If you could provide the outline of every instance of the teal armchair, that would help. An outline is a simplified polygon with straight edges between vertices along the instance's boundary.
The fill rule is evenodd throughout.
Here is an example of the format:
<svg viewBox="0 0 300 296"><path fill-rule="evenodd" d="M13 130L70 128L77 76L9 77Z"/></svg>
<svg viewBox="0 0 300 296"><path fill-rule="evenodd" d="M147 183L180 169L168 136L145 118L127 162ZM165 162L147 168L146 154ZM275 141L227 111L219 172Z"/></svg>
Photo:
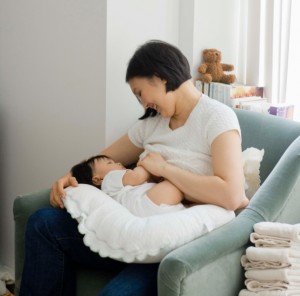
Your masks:
<svg viewBox="0 0 300 296"><path fill-rule="evenodd" d="M266 150L261 166L261 176L262 184L260 188L252 198L248 207L229 223L169 253L161 262L158 273L158 291L160 296L214 296L218 295L227 296L237 296L239 292L244 286L244 272L240 263L240 258L249 244L249 237L255 223L263 221L274 221L294 224L300 222L300 136L300 123L269 115L235 109L240 123L243 137L243 149L254 147ZM18 295L24 259L24 234L27 220L30 214L39 208L49 206L49 197L50 189L39 192L17 197L14 203L15 235L15 266L16 288L15 294ZM77 295L93 296L97 294L105 284L115 274L84 268L78 265Z"/></svg>

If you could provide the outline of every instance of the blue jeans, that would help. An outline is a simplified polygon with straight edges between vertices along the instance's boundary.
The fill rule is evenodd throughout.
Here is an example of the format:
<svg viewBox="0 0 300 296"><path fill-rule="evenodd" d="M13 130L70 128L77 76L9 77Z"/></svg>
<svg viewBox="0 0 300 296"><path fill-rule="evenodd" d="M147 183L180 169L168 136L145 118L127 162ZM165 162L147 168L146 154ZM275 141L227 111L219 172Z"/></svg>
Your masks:
<svg viewBox="0 0 300 296"><path fill-rule="evenodd" d="M144 296L149 295L153 296L157 295L157 276L158 264L128 264L107 258L101 258L98 254L93 252L83 244L83 236L77 231L77 222L64 210L53 208L45 208L37 211L28 219L25 242L25 247L26 253L20 292L20 296L61 296L71 296L76 295L76 278L74 266L80 264L86 266L103 270L113 270L118 272L117 276L111 280L103 290L97 295L102 296Z"/></svg>

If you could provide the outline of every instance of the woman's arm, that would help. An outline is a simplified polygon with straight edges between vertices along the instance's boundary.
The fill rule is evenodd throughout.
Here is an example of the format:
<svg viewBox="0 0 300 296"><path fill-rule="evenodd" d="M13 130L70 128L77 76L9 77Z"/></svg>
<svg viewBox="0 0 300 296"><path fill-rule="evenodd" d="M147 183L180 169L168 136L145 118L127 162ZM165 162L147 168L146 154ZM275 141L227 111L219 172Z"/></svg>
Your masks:
<svg viewBox="0 0 300 296"><path fill-rule="evenodd" d="M244 188L244 177L242 163L242 156L240 135L234 130L225 132L217 137L212 144L212 163L214 176L203 176L184 170L166 162L158 153L151 153L138 163L147 169L151 174L164 177L172 183L185 194L186 199L197 203L214 204L231 210L235 210L240 206L245 195Z"/></svg>
<svg viewBox="0 0 300 296"><path fill-rule="evenodd" d="M74 187L78 186L78 182L77 182L76 178L72 177L71 173L70 172L65 175L53 183L52 188L50 195L50 204L54 207L58 207L63 208L64 206L63 202L62 200L65 195L64 188L68 187L69 186L74 186Z"/></svg>
<svg viewBox="0 0 300 296"><path fill-rule="evenodd" d="M143 149L136 147L130 140L127 134L126 134L107 148L100 152L99 154L104 154L110 157L116 161L122 163L126 166L138 161L138 157L143 151ZM59 207L63 208L63 204L62 200L65 195L64 188L71 186L77 186L78 184L75 178L74 178L69 171L68 173L53 183L51 192L50 197L50 201L51 205L55 207Z"/></svg>

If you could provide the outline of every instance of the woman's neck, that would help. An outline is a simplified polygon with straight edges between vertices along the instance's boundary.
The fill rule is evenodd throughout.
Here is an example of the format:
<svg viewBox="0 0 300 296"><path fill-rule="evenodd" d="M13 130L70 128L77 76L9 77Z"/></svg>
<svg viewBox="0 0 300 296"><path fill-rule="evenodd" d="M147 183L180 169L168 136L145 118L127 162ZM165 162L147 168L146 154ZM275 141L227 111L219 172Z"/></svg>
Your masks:
<svg viewBox="0 0 300 296"><path fill-rule="evenodd" d="M175 112L173 116L171 117L170 122L170 128L174 130L175 129L180 127L184 125L193 109L197 104L201 96L201 94L198 90L193 84L191 80L187 80L189 81L184 82L174 93L176 97L176 103Z"/></svg>

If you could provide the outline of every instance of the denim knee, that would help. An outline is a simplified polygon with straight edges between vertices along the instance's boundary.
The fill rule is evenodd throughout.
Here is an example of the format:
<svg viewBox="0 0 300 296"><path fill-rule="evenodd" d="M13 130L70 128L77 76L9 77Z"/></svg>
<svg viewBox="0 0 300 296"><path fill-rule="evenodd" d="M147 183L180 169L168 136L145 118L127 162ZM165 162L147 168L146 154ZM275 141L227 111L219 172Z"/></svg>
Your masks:
<svg viewBox="0 0 300 296"><path fill-rule="evenodd" d="M77 230L77 224L76 220L72 219L71 217L65 210L57 208L52 208L43 208L38 210L30 216L27 223L26 236L36 236L36 234L40 234L44 236L49 234L49 237L58 237L56 238L68 236L71 230L73 236L81 238L81 234Z"/></svg>
<svg viewBox="0 0 300 296"><path fill-rule="evenodd" d="M48 224L54 221L52 220L57 220L59 214L57 213L57 209L51 208L42 208L33 213L29 218L27 224L27 231L26 229L27 234L29 234L33 232L44 232L44 231Z"/></svg>
<svg viewBox="0 0 300 296"><path fill-rule="evenodd" d="M60 209L50 208L43 208L32 214L28 219L25 237L25 259L21 284L21 291L20 295L43 295L47 296L54 295L75 295L75 274L73 270L73 265L66 261L64 251L59 242L59 238L64 237L69 237L69 233L65 233L63 229L69 229L68 222L73 220L68 216L66 212Z"/></svg>

